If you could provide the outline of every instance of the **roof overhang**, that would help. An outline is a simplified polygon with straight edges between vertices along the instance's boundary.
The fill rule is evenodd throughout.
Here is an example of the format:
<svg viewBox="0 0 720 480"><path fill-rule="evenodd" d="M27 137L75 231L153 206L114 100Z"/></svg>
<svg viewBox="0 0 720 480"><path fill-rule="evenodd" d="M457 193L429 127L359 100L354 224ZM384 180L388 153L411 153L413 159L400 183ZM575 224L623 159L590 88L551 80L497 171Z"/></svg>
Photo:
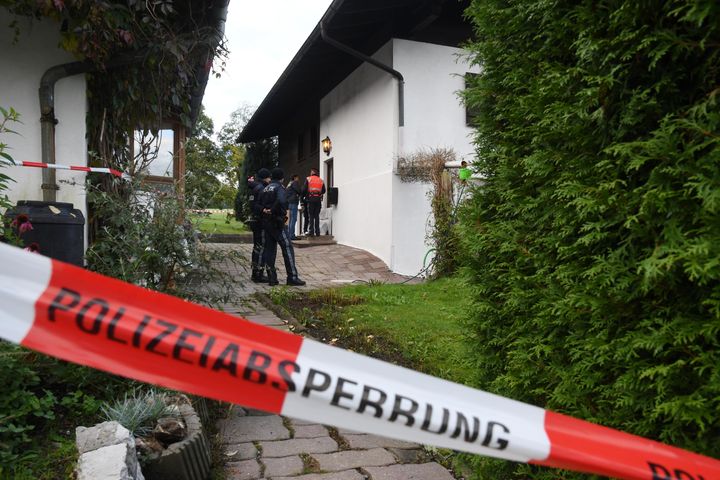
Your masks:
<svg viewBox="0 0 720 480"><path fill-rule="evenodd" d="M457 45L471 37L471 26L462 22L462 13L469 2L464 0L334 0L238 137L238 143L245 143L275 136L279 134L282 119L286 119L308 102L317 102L361 64L360 60L324 42L321 37L320 26L324 25L327 34L332 38L366 55L371 55L392 38L422 39L430 42Z"/></svg>

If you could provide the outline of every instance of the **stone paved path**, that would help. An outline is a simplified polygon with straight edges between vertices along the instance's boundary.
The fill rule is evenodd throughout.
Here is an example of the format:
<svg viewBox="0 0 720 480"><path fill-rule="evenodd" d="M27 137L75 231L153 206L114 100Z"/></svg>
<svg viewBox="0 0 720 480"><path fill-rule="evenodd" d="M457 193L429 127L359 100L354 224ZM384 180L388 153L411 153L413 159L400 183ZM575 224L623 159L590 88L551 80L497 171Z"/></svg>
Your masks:
<svg viewBox="0 0 720 480"><path fill-rule="evenodd" d="M454 480L449 471L431 459L420 445L296 420L234 406L227 418L220 420L218 425L227 461L226 471L228 480L254 480L259 479L292 480ZM327 245L296 250L297 264L301 277L309 283L304 289L375 280L391 283L405 281L405 277L390 272L382 261L364 251L340 245ZM246 281L238 287L237 301L224 307L227 312L273 328L288 330L288 325L265 307L247 296L256 291L267 291L269 287ZM245 281L250 276L247 267L228 265L223 268ZM251 245L214 244L213 248L238 250L249 257ZM283 272L282 259L278 259L278 270Z"/></svg>

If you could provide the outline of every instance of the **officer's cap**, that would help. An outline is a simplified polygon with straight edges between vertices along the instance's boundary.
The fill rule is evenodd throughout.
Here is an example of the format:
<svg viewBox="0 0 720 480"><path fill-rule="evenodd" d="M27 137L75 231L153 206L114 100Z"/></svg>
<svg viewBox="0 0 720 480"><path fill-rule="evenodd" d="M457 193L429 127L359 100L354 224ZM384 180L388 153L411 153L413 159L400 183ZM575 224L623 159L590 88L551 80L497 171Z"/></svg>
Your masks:
<svg viewBox="0 0 720 480"><path fill-rule="evenodd" d="M281 168L277 167L272 170L272 172L271 176L272 180L280 180L284 178L284 172Z"/></svg>

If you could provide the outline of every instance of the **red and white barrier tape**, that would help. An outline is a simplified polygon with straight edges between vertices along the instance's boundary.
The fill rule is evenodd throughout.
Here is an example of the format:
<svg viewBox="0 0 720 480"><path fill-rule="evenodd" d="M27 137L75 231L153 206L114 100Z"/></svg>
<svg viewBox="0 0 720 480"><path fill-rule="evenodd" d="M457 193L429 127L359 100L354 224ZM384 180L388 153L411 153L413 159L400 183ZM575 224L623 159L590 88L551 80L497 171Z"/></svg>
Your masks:
<svg viewBox="0 0 720 480"><path fill-rule="evenodd" d="M720 461L440 379L260 325L169 296L153 292L0 243L0 337L53 356L134 379L271 412L348 429L499 458L604 475L629 480L720 480Z"/></svg>
<svg viewBox="0 0 720 480"><path fill-rule="evenodd" d="M15 161L12 163L16 166L42 168L46 168L60 170L82 171L86 172L103 173L110 174L116 177L126 180L132 179L129 174L110 168L78 166L72 166L56 164L51 164L39 162L21 161Z"/></svg>

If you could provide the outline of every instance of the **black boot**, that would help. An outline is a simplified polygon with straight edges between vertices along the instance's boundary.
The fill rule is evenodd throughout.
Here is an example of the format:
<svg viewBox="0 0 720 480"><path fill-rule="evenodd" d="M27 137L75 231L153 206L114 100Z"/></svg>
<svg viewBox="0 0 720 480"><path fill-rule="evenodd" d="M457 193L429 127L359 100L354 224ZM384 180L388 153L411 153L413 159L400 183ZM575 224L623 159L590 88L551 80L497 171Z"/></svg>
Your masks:
<svg viewBox="0 0 720 480"><path fill-rule="evenodd" d="M263 281L261 280L262 274L262 270L257 268L253 268L252 271L251 280L255 283L260 283Z"/></svg>
<svg viewBox="0 0 720 480"><path fill-rule="evenodd" d="M264 270L261 266L261 268L258 268L257 278L258 277L257 283L267 283L269 278L264 275Z"/></svg>
<svg viewBox="0 0 720 480"><path fill-rule="evenodd" d="M287 281L287 285L294 286L302 286L306 285L306 282L302 280L298 277L288 277Z"/></svg>
<svg viewBox="0 0 720 480"><path fill-rule="evenodd" d="M268 267L268 283L270 286L274 286L279 284L277 277L277 273L275 268Z"/></svg>

